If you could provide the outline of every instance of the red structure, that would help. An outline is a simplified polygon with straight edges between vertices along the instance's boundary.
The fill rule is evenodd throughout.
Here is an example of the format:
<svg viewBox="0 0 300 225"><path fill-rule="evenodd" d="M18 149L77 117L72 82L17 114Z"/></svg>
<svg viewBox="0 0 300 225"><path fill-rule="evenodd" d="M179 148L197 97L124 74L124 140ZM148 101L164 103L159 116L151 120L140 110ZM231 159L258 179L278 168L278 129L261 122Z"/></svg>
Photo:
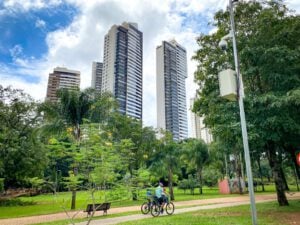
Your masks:
<svg viewBox="0 0 300 225"><path fill-rule="evenodd" d="M296 161L298 165L299 167L300 165L300 150L297 154L296 152Z"/></svg>

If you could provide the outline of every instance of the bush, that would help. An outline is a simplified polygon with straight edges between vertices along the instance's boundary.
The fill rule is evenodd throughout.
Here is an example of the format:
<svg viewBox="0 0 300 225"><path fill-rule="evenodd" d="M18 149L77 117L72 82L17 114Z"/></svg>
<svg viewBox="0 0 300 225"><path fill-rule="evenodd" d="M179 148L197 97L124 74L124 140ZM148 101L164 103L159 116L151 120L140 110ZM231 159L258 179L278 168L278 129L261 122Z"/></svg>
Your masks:
<svg viewBox="0 0 300 225"><path fill-rule="evenodd" d="M183 189L185 194L185 192L188 188L189 189L192 195L193 194L194 196L194 189L198 187L199 187L197 180L191 175L190 176L189 174L188 179L184 179L178 183L178 189Z"/></svg>
<svg viewBox="0 0 300 225"><path fill-rule="evenodd" d="M208 186L208 187L212 187L217 185L218 184L218 180L221 176L222 178L222 174L217 170L212 167L206 167L205 169L204 167L203 174L203 178L204 184Z"/></svg>
<svg viewBox="0 0 300 225"><path fill-rule="evenodd" d="M4 192L5 191L4 186L4 178L0 178L0 194Z"/></svg>

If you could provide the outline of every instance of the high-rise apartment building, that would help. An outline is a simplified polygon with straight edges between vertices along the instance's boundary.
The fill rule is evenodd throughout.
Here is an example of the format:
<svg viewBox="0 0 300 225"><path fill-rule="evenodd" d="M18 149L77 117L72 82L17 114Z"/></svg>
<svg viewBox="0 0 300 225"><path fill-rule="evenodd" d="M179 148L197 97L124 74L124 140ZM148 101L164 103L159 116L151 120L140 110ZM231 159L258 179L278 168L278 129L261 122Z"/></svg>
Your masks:
<svg viewBox="0 0 300 225"><path fill-rule="evenodd" d="M186 92L185 84L185 80L187 77L187 61L186 50L174 40L167 42L163 41L161 45L156 48L156 63L157 77L156 81L157 89L157 127L170 131L173 135L173 140L181 140L187 138L188 131L187 124Z"/></svg>
<svg viewBox="0 0 300 225"><path fill-rule="evenodd" d="M101 92L102 78L103 67L103 63L99 62L93 62L92 65L92 76L91 87L95 89L97 91Z"/></svg>
<svg viewBox="0 0 300 225"><path fill-rule="evenodd" d="M49 74L47 90L46 100L55 101L57 101L57 90L63 88L67 88L72 89L81 87L80 86L80 73L79 71L71 70L68 69L63 67L55 67L53 73Z"/></svg>
<svg viewBox="0 0 300 225"><path fill-rule="evenodd" d="M191 117L191 121L192 137L194 138L201 139L206 143L208 144L213 141L213 138L209 128L206 127L203 121L205 117L201 117L196 114L190 109ZM190 99L190 104L191 108L193 107L195 99L193 98Z"/></svg>
<svg viewBox="0 0 300 225"><path fill-rule="evenodd" d="M119 104L119 112L137 119L142 119L142 77L143 45L143 36L142 32L138 30L138 25L135 23L129 23L125 22L121 25L113 25L105 36L104 47L103 68L103 72L101 90L103 92L107 91L112 93L115 97Z"/></svg>

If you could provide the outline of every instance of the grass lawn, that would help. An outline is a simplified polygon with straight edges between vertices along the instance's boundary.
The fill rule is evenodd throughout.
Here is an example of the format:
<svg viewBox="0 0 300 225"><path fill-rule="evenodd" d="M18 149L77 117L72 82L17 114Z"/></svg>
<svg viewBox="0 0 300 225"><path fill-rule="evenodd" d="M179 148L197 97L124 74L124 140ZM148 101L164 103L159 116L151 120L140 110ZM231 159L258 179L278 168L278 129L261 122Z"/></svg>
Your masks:
<svg viewBox="0 0 300 225"><path fill-rule="evenodd" d="M34 203L32 205L18 206L20 205L12 206L0 206L0 218L10 218L28 216L35 215L48 214L60 212L64 212L62 206L65 206L66 209L69 209L71 204L71 192L61 192L56 195L50 194L45 194L37 196L31 197L23 197L17 198L24 202ZM195 195L191 195L188 189L185 194L182 190L175 189L174 191L175 195L175 200L178 201L200 199L206 199L224 197L231 197L235 195L220 195L217 188L204 188L203 195L198 194L198 190L195 190ZM118 207L136 205L140 205L144 200L145 190L139 192L139 196L140 196L138 201L133 201L128 198L123 200L117 201L112 201L112 207ZM90 194L86 191L78 191L77 194L76 206L78 210L84 210L87 204L91 203ZM104 197L103 191L98 191L96 194L96 202L104 202L103 195ZM266 193L274 192L274 185L266 186ZM106 193L112 195L115 193ZM260 195L260 192L255 193Z"/></svg>
<svg viewBox="0 0 300 225"><path fill-rule="evenodd" d="M128 222L120 223L120 225L187 225L197 225L201 224L206 225L248 225L252 224L251 219L250 207L247 204L246 206L242 206L227 208L208 210L204 210L182 214L176 215L153 218ZM257 204L258 220L258 225L282 225L299 224L300 216L300 200L296 201L290 201L290 206L286 207L279 207L277 203L278 202L260 203Z"/></svg>
<svg viewBox="0 0 300 225"><path fill-rule="evenodd" d="M140 214L140 211L135 211L131 212L127 212L115 214L109 214L104 216L102 215L93 217L93 220L98 220L102 219L113 218L123 216L133 215L136 214ZM66 219L64 220L60 220L49 222L41 223L37 223L33 225L68 225L70 224L70 220ZM73 222L77 223L85 221L87 221L87 219L85 218L82 218L78 219L74 219Z"/></svg>
<svg viewBox="0 0 300 225"><path fill-rule="evenodd" d="M120 225L158 225L156 224L165 225L197 225L201 224L208 225L248 225L252 224L251 219L251 215L249 205L239 206L227 208L204 210L188 213L176 215L153 218L121 223ZM285 225L298 224L300 217L300 200L294 200L289 202L291 206L285 207L279 207L277 202L259 203L256 204L258 215L258 225ZM45 223L41 223L38 225L66 225L71 223L67 220L63 220L61 221L56 221ZM129 213L125 213L112 215L95 217L95 219L102 219L107 218L135 214L138 212L131 212ZM76 219L75 222L80 222L85 221L85 219Z"/></svg>

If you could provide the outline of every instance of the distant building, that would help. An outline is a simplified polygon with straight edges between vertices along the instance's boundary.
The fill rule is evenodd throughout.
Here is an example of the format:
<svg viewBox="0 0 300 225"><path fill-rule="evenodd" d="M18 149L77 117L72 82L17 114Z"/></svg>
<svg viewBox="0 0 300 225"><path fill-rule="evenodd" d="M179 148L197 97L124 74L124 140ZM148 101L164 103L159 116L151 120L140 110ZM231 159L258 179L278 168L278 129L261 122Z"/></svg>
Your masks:
<svg viewBox="0 0 300 225"><path fill-rule="evenodd" d="M190 103L191 109L190 108L191 118L192 138L202 139L207 144L213 141L213 139L212 135L210 131L205 125L203 121L204 119L204 117L200 117L191 111L194 104L195 99L193 98L190 99Z"/></svg>
<svg viewBox="0 0 300 225"><path fill-rule="evenodd" d="M173 140L181 140L187 138L188 134L187 121L186 95L185 80L187 77L187 61L186 50L174 40L169 42L163 41L161 45L156 48L156 69L157 73L156 77L157 93L157 127L170 131L173 135Z"/></svg>
<svg viewBox="0 0 300 225"><path fill-rule="evenodd" d="M46 100L53 101L57 101L57 90L63 88L75 89L80 87L80 73L79 71L71 70L68 69L63 67L55 67L53 73L49 73L48 84L47 89Z"/></svg>
<svg viewBox="0 0 300 225"><path fill-rule="evenodd" d="M92 65L92 76L91 87L95 89L97 91L101 92L102 78L103 67L103 63L99 62L93 62Z"/></svg>
<svg viewBox="0 0 300 225"><path fill-rule="evenodd" d="M113 25L105 36L104 46L103 69L101 92L111 92L115 97L119 104L119 112L137 119L142 119L142 91L143 47L143 33L138 30L138 25L135 23L129 23L125 22L121 25Z"/></svg>

